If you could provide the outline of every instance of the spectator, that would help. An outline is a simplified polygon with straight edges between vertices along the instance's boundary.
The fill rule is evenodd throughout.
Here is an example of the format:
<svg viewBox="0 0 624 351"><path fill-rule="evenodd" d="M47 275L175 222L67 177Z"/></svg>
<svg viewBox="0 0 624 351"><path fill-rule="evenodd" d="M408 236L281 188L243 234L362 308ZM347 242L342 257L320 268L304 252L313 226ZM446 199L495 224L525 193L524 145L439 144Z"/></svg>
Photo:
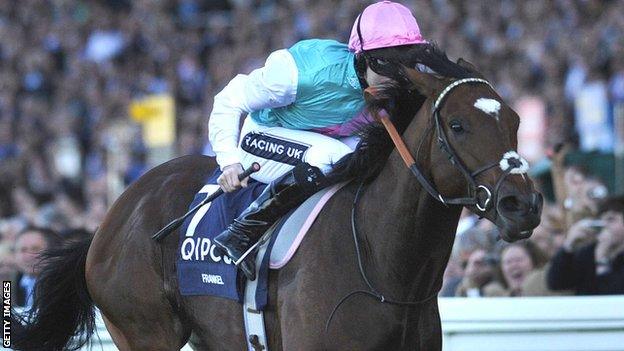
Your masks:
<svg viewBox="0 0 624 351"><path fill-rule="evenodd" d="M0 243L0 279L3 281L9 280L17 273L15 265L13 252L11 247L6 243Z"/></svg>
<svg viewBox="0 0 624 351"><path fill-rule="evenodd" d="M16 294L15 302L17 306L28 308L32 306L34 286L38 275L40 271L39 262L41 252L57 243L58 237L56 233L46 228L32 227L27 227L17 235L15 245L15 261L17 268L17 274L14 280L16 284L14 285Z"/></svg>
<svg viewBox="0 0 624 351"><path fill-rule="evenodd" d="M570 228L567 238L563 246L554 257L548 275L548 284L550 288L556 290L573 289L577 295L624 294L624 196L609 198L600 208L600 222L589 220L580 221Z"/></svg>
<svg viewBox="0 0 624 351"><path fill-rule="evenodd" d="M463 270L461 262L458 255L454 255L452 254L449 260L443 276L443 284L440 290L439 297L451 297L455 296L456 291L458 287L462 280L463 274Z"/></svg>
<svg viewBox="0 0 624 351"><path fill-rule="evenodd" d="M570 225L581 219L589 217L593 217L597 215L599 202L608 196L608 190L602 181L594 177L589 176L586 171L578 167L572 166L565 169L564 178L565 186L568 190L568 195L563 201L563 205L566 210L567 220Z"/></svg>
<svg viewBox="0 0 624 351"><path fill-rule="evenodd" d="M501 259L500 270L501 277L500 282L494 282L489 284L483 288L485 296L523 296L525 287L525 282L530 273L539 268L543 267L547 260L545 254L534 244L530 241L527 240L510 244L503 248L500 255Z"/></svg>
<svg viewBox="0 0 624 351"><path fill-rule="evenodd" d="M531 241L550 259L562 245L565 239L564 220L564 216L561 210L553 205L546 204L543 208L541 222L539 226L535 228L532 235L529 239Z"/></svg>
<svg viewBox="0 0 624 351"><path fill-rule="evenodd" d="M534 231L529 240L535 244L549 261L562 245L565 239L565 232L563 228L564 222L563 215L556 206L545 206L542 213L542 220L540 224ZM550 263L548 263L543 267L535 269L528 274L523 284L523 296L540 296L569 295L574 292L568 291L553 291L547 287L546 276Z"/></svg>
<svg viewBox="0 0 624 351"><path fill-rule="evenodd" d="M488 255L487 251L483 249L476 249L469 257L466 266L464 276L455 293L455 296L470 297L483 297L483 289L487 284L491 282L494 276L494 270L495 264Z"/></svg>

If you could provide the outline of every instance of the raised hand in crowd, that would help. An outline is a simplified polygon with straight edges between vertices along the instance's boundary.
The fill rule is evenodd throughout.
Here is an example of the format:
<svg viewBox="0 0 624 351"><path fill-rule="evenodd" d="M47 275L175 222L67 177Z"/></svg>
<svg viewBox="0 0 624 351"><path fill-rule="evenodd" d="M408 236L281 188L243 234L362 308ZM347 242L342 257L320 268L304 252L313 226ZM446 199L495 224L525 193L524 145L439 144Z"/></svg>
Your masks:
<svg viewBox="0 0 624 351"><path fill-rule="evenodd" d="M597 274L609 273L608 272L614 264L618 264L618 256L623 255L624 259L624 214L609 211L601 217L604 227L597 236L597 244L594 252L595 256Z"/></svg>
<svg viewBox="0 0 624 351"><path fill-rule="evenodd" d="M547 276L547 281L550 288L554 290L573 289L577 295L624 294L624 196L610 198L602 203L599 210L601 221L583 220L573 226L570 230L565 244L553 258Z"/></svg>
<svg viewBox="0 0 624 351"><path fill-rule="evenodd" d="M568 252L572 252L579 247L594 242L600 230L603 225L603 221L590 218L585 218L572 225L569 230L563 245L563 249Z"/></svg>

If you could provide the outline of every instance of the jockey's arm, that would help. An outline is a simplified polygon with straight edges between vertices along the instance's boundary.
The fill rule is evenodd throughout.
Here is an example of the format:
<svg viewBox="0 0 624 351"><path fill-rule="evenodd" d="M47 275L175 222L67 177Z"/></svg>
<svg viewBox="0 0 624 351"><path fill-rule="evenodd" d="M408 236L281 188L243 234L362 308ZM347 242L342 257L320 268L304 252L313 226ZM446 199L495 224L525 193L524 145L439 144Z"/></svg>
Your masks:
<svg viewBox="0 0 624 351"><path fill-rule="evenodd" d="M274 108L288 105L295 101L298 81L298 71L293 57L286 49L273 52L267 59L264 66L253 71L248 75L240 74L233 78L223 90L215 96L213 108L209 120L209 140L216 155L218 164L222 170L229 165L240 163L237 147L239 138L239 125L241 116L245 113L249 113L267 108Z"/></svg>

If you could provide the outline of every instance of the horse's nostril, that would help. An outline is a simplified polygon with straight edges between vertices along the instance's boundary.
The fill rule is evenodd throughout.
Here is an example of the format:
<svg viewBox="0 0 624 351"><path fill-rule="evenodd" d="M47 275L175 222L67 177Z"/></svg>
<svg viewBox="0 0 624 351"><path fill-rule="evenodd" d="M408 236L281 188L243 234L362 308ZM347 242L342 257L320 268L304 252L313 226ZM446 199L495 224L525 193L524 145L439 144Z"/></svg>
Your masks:
<svg viewBox="0 0 624 351"><path fill-rule="evenodd" d="M542 195L538 193L533 193L531 196L531 202L530 209L531 213L535 214L539 214L541 210L543 199Z"/></svg>
<svg viewBox="0 0 624 351"><path fill-rule="evenodd" d="M526 212L528 207L524 205L517 196L507 196L500 199L498 204L498 208L500 212L507 213L511 213Z"/></svg>
<svg viewBox="0 0 624 351"><path fill-rule="evenodd" d="M503 238L508 241L512 241L525 239L531 236L533 230L540 222L540 215L543 203L543 199L539 193L529 194L522 193L513 195L501 196L496 204L496 208L499 215L497 218L497 225L502 229L505 234Z"/></svg>

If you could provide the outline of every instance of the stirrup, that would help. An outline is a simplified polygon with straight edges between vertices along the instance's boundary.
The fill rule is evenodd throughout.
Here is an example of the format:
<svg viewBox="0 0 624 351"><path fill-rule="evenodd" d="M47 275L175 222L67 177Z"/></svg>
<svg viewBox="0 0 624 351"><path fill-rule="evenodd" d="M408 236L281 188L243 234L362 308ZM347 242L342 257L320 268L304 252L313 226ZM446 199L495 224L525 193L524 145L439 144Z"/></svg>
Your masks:
<svg viewBox="0 0 624 351"><path fill-rule="evenodd" d="M253 281L256 279L256 265L255 261L257 258L257 253L260 247L268 241L270 237L269 233L274 229L271 228L275 226L275 222L274 224L266 230L264 234L260 237L256 243L255 243L244 252L239 259L233 262L244 274L248 280ZM252 266L252 267L245 266L245 263Z"/></svg>
<svg viewBox="0 0 624 351"><path fill-rule="evenodd" d="M241 271L249 281L255 281L256 279L256 266L253 260L255 260L255 257L246 257L248 258L242 261L241 261L239 265L237 265L237 268L241 270Z"/></svg>

